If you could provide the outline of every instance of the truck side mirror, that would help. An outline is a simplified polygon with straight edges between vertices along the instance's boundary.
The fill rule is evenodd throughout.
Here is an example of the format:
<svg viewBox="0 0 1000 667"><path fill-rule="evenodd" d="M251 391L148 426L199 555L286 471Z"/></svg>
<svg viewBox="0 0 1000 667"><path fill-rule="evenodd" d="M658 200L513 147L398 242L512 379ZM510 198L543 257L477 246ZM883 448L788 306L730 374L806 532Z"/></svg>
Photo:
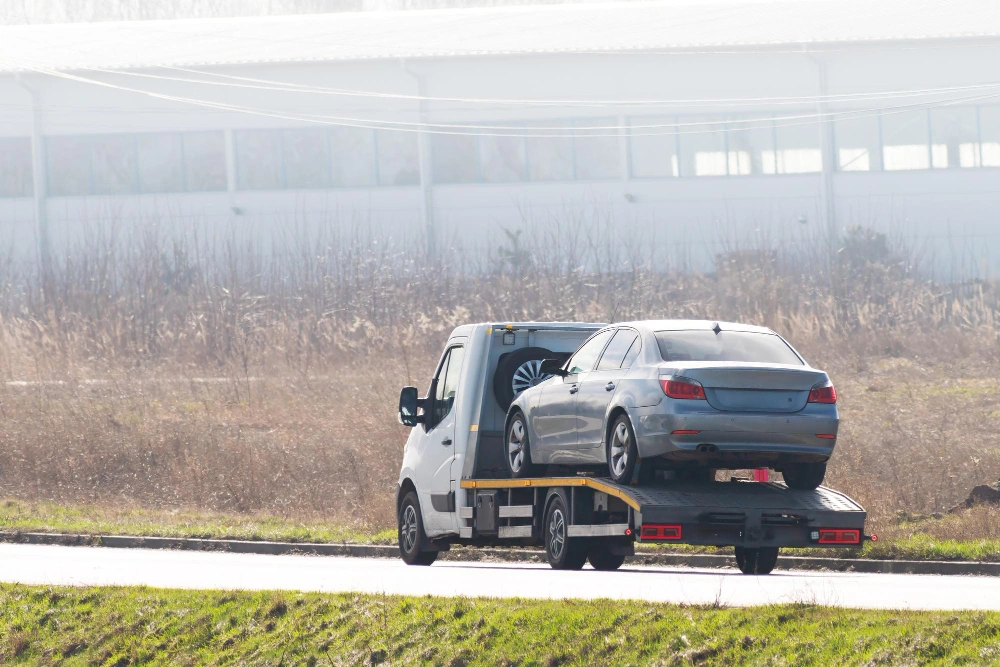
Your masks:
<svg viewBox="0 0 1000 667"><path fill-rule="evenodd" d="M399 400L398 415L399 422L405 426L412 428L423 420L423 416L417 414L419 402L418 391L415 387L404 387L401 391Z"/></svg>
<svg viewBox="0 0 1000 667"><path fill-rule="evenodd" d="M565 377L569 374L567 372L563 367L566 361L558 359L544 359L541 363L539 372L543 374Z"/></svg>

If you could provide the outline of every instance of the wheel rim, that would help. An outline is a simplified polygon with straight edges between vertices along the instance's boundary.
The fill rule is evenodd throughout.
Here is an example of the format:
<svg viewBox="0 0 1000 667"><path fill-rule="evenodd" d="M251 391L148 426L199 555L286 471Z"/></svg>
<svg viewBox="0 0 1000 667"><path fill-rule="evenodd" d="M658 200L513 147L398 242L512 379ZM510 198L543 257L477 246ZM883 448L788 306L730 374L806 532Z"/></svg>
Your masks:
<svg viewBox="0 0 1000 667"><path fill-rule="evenodd" d="M620 477L624 474L628 461L629 440L630 441L628 429L624 422L619 422L616 428L612 439L610 455L611 463L611 469L616 477Z"/></svg>
<svg viewBox="0 0 1000 667"><path fill-rule="evenodd" d="M404 551L408 553L413 551L417 541L417 536L418 530L416 512L413 504L408 504L404 509L400 535Z"/></svg>
<svg viewBox="0 0 1000 667"><path fill-rule="evenodd" d="M529 360L519 366L513 375L512 382L513 395L516 397L525 390L553 376L541 372L541 360Z"/></svg>
<svg viewBox="0 0 1000 667"><path fill-rule="evenodd" d="M557 560L561 557L565 545L566 535L566 530L564 517L561 509L557 508L552 513L549 524L549 551L553 558Z"/></svg>
<svg viewBox="0 0 1000 667"><path fill-rule="evenodd" d="M508 441L508 457L511 469L515 473L520 471L524 461L524 424L520 419L516 419L512 424L509 432Z"/></svg>

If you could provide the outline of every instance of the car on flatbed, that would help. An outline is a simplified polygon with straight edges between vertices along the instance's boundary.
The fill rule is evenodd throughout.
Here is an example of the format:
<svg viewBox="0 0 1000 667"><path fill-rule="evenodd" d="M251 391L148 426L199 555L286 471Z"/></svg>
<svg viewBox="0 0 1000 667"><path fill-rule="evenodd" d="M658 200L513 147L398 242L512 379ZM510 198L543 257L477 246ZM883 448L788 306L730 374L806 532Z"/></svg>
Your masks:
<svg viewBox="0 0 1000 667"><path fill-rule="evenodd" d="M624 322L599 329L567 360L543 360L539 370L550 377L523 390L511 403L506 429L508 471L514 479L537 475L541 465L605 466L614 482L630 481L641 459L649 475L660 469L686 478L711 479L717 469L774 469L782 473L787 487L795 489L814 489L821 484L835 446L839 422L836 390L825 372L812 368L786 340L767 328L725 322L676 320Z"/></svg>
<svg viewBox="0 0 1000 667"><path fill-rule="evenodd" d="M509 416L518 407L515 381L524 393L546 382L546 369L572 363L572 355L591 337L610 328L600 323L527 322L470 324L455 328L448 340L423 398L413 386L400 391L399 422L412 429L405 445L396 498L400 555L407 564L428 565L453 545L479 546L494 545L543 546L550 565L560 569L580 569L588 561L596 570L618 569L638 541L735 547L737 564L744 573L766 574L776 565L779 547L858 547L864 539L865 509L845 495L828 488L792 489L785 484L731 479L725 482L666 474L643 458L635 458L632 478L613 480L602 466L579 465L575 460L554 460L537 470L538 476L513 477L510 470ZM631 325L614 325L614 332Z"/></svg>

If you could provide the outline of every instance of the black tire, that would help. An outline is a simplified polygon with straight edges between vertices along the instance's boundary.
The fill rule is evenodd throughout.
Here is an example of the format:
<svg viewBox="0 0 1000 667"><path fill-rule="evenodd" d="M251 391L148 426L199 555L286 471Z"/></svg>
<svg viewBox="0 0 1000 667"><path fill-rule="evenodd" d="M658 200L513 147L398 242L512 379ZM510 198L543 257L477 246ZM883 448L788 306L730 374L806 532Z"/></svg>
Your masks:
<svg viewBox="0 0 1000 667"><path fill-rule="evenodd" d="M572 538L568 536L568 505L562 492L557 492L548 505L542 527L542 531L548 562L553 569L560 570L581 570L586 561L588 554L585 544L581 538Z"/></svg>
<svg viewBox="0 0 1000 667"><path fill-rule="evenodd" d="M535 474L536 466L532 463L527 425L523 413L518 410L514 412L509 420L504 439L504 458L508 472L511 478L526 478Z"/></svg>
<svg viewBox="0 0 1000 667"><path fill-rule="evenodd" d="M438 551L421 551L421 545L426 539L422 523L422 518L418 499L415 491L411 491L404 496L400 504L397 517L398 533L398 543L401 559L409 565L429 566L437 559Z"/></svg>
<svg viewBox="0 0 1000 667"><path fill-rule="evenodd" d="M634 430L627 415L623 414L617 417L608 433L606 448L606 457L610 476L614 482L625 484L631 483L635 467L638 462L638 454ZM621 442L624 437L628 442Z"/></svg>
<svg viewBox="0 0 1000 667"><path fill-rule="evenodd" d="M554 353L545 348L537 347L526 347L514 351L501 357L494 374L493 387L495 398L502 409L506 411L525 385L532 386L550 376L543 376L538 373L540 362L544 359L566 359L568 355L560 353ZM515 379L521 388L519 392L515 390Z"/></svg>
<svg viewBox="0 0 1000 667"><path fill-rule="evenodd" d="M619 569L625 561L625 554L614 554L605 546L593 547L588 554L588 559L591 565L595 570L604 571L613 571Z"/></svg>
<svg viewBox="0 0 1000 667"><path fill-rule="evenodd" d="M766 575L771 573L777 564L779 549L775 547L752 548L736 547L735 550L736 561L739 568L743 574L752 575Z"/></svg>
<svg viewBox="0 0 1000 667"><path fill-rule="evenodd" d="M789 489L802 490L813 490L821 485L825 477L827 465L824 461L824 463L815 463L790 465L783 469L782 473L785 483Z"/></svg>

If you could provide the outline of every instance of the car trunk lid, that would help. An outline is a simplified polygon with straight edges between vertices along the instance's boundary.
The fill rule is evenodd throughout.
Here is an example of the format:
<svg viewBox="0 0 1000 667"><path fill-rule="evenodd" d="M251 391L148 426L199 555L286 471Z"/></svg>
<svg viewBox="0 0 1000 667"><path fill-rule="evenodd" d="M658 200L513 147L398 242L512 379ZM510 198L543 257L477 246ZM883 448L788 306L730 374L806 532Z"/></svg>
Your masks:
<svg viewBox="0 0 1000 667"><path fill-rule="evenodd" d="M798 412L806 406L810 390L815 386L828 380L825 373L811 368L786 365L720 362L704 362L668 368L671 374L690 378L702 383L708 403L718 410L738 412Z"/></svg>

